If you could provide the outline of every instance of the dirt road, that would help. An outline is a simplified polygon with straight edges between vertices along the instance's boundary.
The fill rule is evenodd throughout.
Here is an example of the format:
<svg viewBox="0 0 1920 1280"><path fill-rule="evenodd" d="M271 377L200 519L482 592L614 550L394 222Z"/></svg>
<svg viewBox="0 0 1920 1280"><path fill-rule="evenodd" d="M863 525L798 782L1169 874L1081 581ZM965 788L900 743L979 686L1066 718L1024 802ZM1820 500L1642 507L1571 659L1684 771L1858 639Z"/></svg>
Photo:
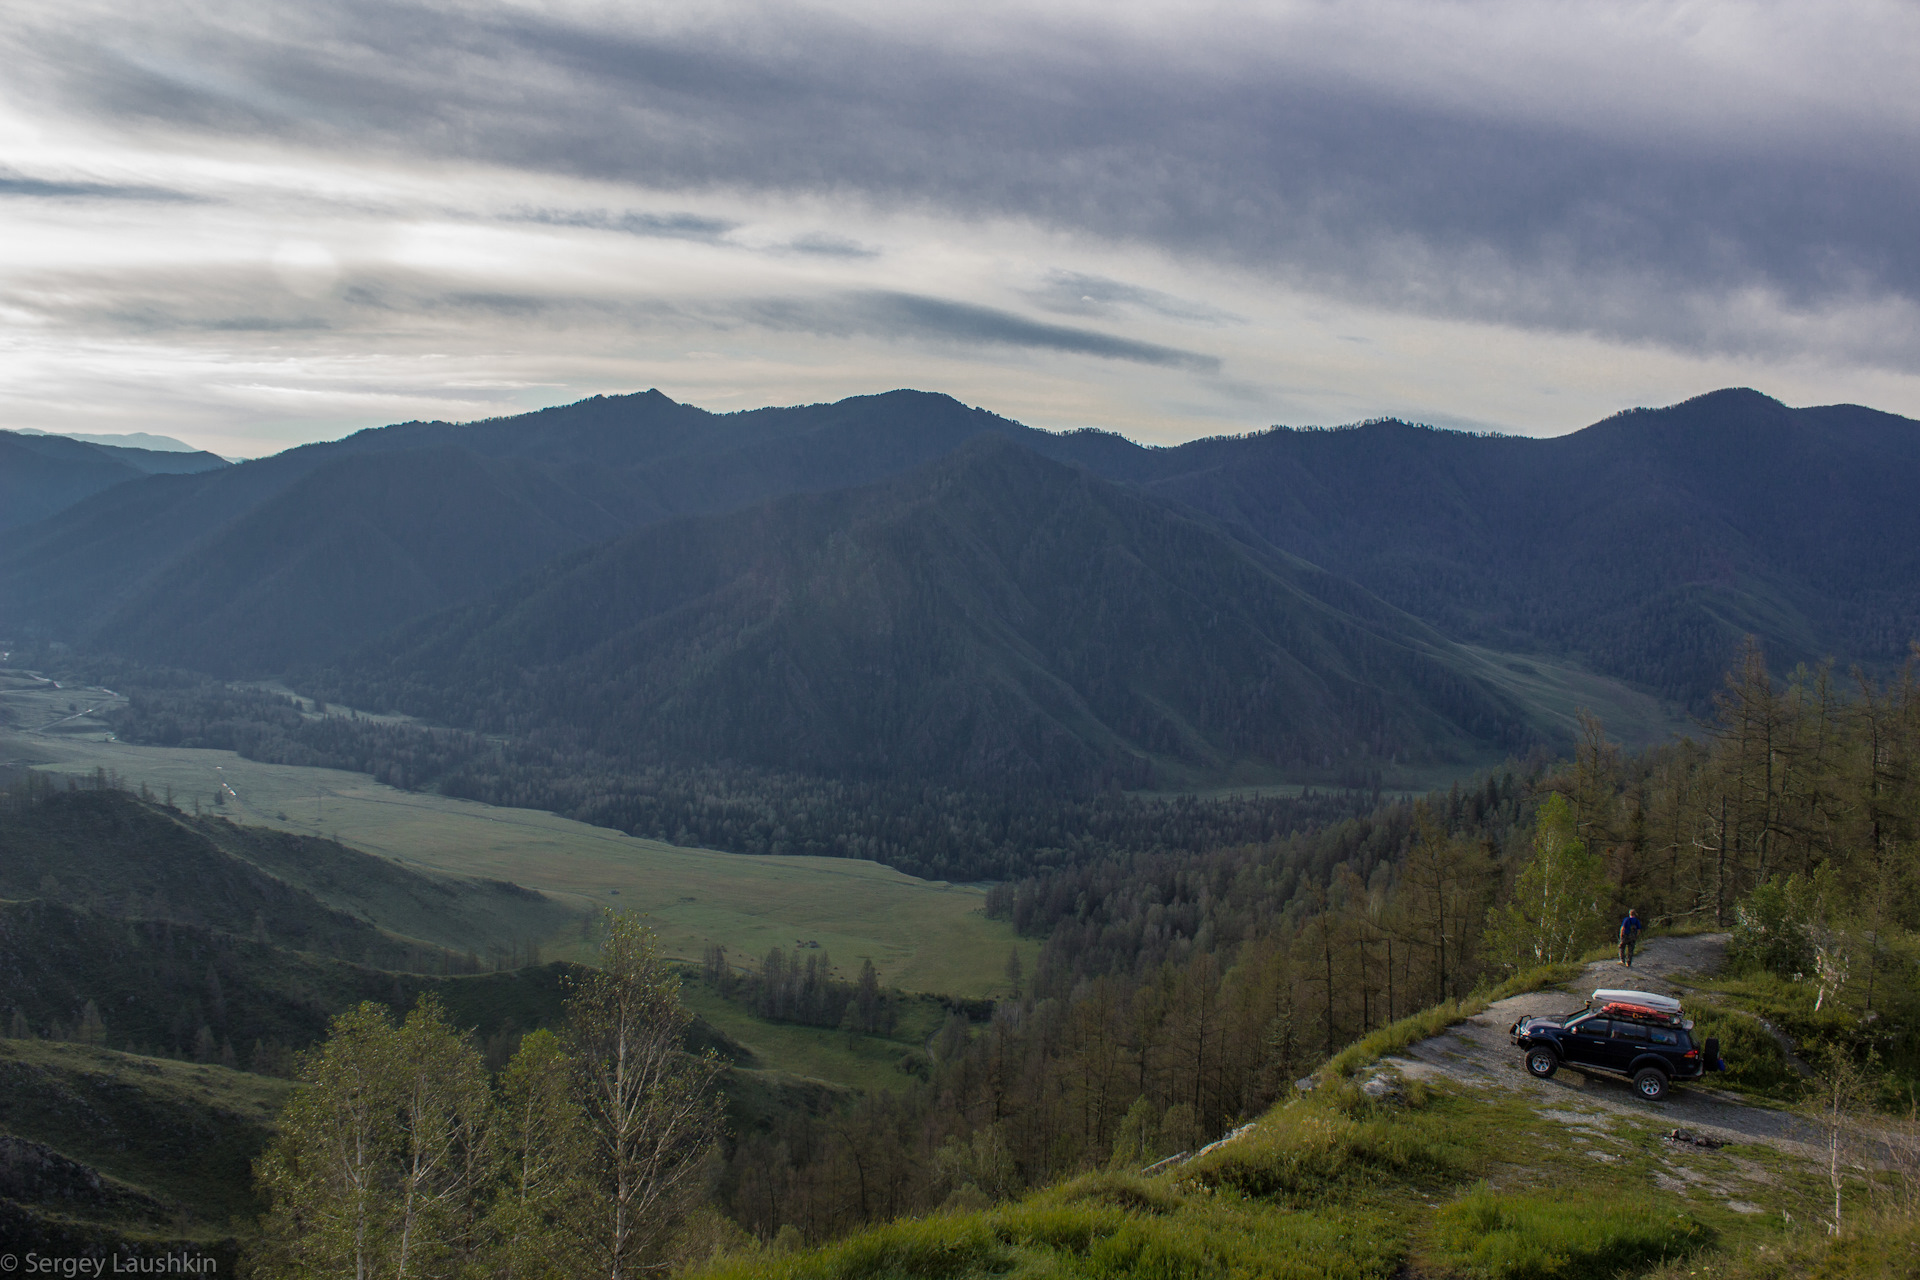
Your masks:
<svg viewBox="0 0 1920 1280"><path fill-rule="evenodd" d="M1523 1016L1564 1014L1583 1006L1586 993L1603 986L1685 996L1685 974L1713 972L1722 963L1729 934L1648 939L1630 971L1611 960L1590 963L1573 985L1574 994L1556 992L1532 993L1497 1002L1477 1016L1410 1047L1402 1056L1386 1059L1378 1070L1396 1071L1408 1078L1443 1078L1472 1086L1498 1088L1526 1093L1543 1115L1559 1119L1578 1132L1603 1133L1608 1115L1655 1118L1661 1126L1682 1128L1728 1143L1758 1142L1803 1157L1818 1157L1817 1137L1810 1125L1785 1112L1752 1105L1703 1083L1676 1083L1661 1102L1641 1100L1627 1081L1565 1065L1551 1080L1530 1077L1508 1035L1509 1026Z"/></svg>

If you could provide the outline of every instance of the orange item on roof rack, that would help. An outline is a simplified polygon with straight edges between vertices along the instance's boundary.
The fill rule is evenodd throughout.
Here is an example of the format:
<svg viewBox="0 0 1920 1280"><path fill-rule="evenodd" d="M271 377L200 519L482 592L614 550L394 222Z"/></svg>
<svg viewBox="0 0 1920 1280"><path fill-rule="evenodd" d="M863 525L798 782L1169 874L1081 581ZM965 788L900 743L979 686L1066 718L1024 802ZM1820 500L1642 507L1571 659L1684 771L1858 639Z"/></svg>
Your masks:
<svg viewBox="0 0 1920 1280"><path fill-rule="evenodd" d="M1643 1005L1620 1002L1611 1002L1602 1006L1599 1011L1602 1016L1634 1018L1665 1023L1675 1021L1678 1015L1674 1012Z"/></svg>

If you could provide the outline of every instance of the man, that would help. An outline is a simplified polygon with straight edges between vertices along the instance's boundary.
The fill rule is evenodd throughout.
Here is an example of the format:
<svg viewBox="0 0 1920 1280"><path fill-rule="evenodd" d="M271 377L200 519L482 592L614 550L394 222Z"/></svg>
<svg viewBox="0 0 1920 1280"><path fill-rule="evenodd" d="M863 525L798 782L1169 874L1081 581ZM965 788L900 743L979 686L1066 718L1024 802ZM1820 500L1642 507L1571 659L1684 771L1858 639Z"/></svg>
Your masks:
<svg viewBox="0 0 1920 1280"><path fill-rule="evenodd" d="M1619 963L1627 967L1631 968L1639 934L1644 926L1637 914L1637 909L1630 909L1627 915L1621 921L1618 938L1619 950Z"/></svg>

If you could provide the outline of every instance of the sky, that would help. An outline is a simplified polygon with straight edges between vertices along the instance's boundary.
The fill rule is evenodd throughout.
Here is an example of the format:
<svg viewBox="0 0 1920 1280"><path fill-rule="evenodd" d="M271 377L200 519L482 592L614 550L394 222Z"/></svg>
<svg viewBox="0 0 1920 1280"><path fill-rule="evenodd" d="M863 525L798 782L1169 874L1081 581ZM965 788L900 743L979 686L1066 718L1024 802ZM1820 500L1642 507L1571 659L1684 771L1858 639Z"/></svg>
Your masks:
<svg viewBox="0 0 1920 1280"><path fill-rule="evenodd" d="M1357 3L636 3L373 0L8 0L0 53L0 428L161 433L240 457L408 418L467 420L646 387L715 410L816 402L911 385L1046 428L1104 427L1146 442L1394 416L1459 428L1543 435L1737 384L1798 404L1856 402L1920 418L1920 6L1912 3L1588 3L1416 0Z"/></svg>

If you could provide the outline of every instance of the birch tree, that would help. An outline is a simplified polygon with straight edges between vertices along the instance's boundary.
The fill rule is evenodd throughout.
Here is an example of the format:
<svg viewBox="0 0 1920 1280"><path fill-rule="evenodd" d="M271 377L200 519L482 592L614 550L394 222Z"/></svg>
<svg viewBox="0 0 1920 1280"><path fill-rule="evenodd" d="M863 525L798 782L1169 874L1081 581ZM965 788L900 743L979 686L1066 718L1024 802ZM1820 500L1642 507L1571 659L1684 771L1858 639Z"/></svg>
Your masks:
<svg viewBox="0 0 1920 1280"><path fill-rule="evenodd" d="M369 1002L335 1018L328 1038L301 1059L301 1083L283 1111L279 1136L256 1165L257 1184L269 1202L256 1269L265 1276L403 1280L452 1274L473 1251L476 1200L488 1178L490 1100L478 1051L450 1026L437 1002L426 996L399 1028L383 1006Z"/></svg>
<svg viewBox="0 0 1920 1280"><path fill-rule="evenodd" d="M1487 956L1513 970L1574 960L1603 935L1604 923L1599 910L1604 884L1599 861L1577 837L1572 811L1565 798L1554 792L1541 807L1537 816L1532 858L1519 874L1510 901L1488 913Z"/></svg>
<svg viewBox="0 0 1920 1280"><path fill-rule="evenodd" d="M599 1210L587 1226L587 1246L595 1271L617 1280L658 1269L672 1229L699 1192L699 1172L721 1128L721 1102L713 1088L721 1066L711 1053L696 1059L681 1048L691 1017L679 1000L679 980L664 960L654 933L633 916L607 912L601 967L578 978L568 1001L568 1052L573 1059L587 1126L592 1175L600 1193Z"/></svg>

